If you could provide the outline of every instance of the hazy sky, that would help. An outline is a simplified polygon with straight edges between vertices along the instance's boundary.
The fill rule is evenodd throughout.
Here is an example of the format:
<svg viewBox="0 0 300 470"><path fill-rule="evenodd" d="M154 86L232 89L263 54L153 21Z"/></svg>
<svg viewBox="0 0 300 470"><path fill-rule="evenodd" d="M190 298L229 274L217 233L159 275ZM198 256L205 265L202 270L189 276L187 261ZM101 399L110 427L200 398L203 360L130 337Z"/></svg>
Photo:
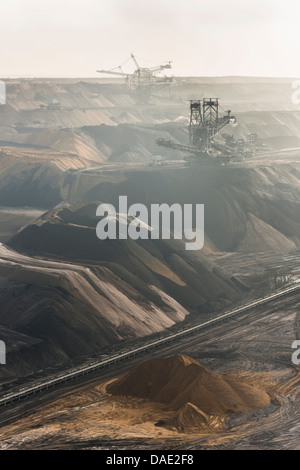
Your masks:
<svg viewBox="0 0 300 470"><path fill-rule="evenodd" d="M0 0L0 34L1 42L0 76L60 76L97 77L96 68L111 68L120 64L133 52L139 58L141 66L155 65L169 60L173 60L173 75L244 75L300 77L300 0Z"/></svg>

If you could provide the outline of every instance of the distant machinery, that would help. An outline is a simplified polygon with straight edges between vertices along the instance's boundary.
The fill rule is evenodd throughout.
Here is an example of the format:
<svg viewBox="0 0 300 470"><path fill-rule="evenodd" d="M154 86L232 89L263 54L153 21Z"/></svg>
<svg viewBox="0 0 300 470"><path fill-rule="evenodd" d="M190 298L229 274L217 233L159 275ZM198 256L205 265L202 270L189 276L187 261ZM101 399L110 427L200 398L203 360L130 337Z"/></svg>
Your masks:
<svg viewBox="0 0 300 470"><path fill-rule="evenodd" d="M256 133L250 133L248 136L247 141L249 144L254 145L255 145L258 139L258 137Z"/></svg>
<svg viewBox="0 0 300 470"><path fill-rule="evenodd" d="M151 166L164 166L166 165L165 158L163 156L159 155L156 155L152 157L152 162L148 165Z"/></svg>
<svg viewBox="0 0 300 470"><path fill-rule="evenodd" d="M203 98L202 104L200 100L190 100L190 123L189 127L190 143L189 144L206 151L210 150L212 142L213 136L217 134L224 127L228 124L233 124L236 122L236 118L231 115L231 110L228 110L226 115L219 119L219 102L218 98Z"/></svg>
<svg viewBox="0 0 300 470"><path fill-rule="evenodd" d="M61 106L58 100L53 100L55 99L49 101L48 100L46 104L41 104L40 107L41 109L54 110L61 109Z"/></svg>
<svg viewBox="0 0 300 470"><path fill-rule="evenodd" d="M202 121L201 101L192 101L191 99L190 104L190 116L189 133L189 137L190 145L192 145L196 147L198 147L198 143L200 140L200 128Z"/></svg>
<svg viewBox="0 0 300 470"><path fill-rule="evenodd" d="M150 90L152 85L163 84L167 84L172 81L172 77L159 77L156 75L166 69L171 69L171 61L169 61L165 64L149 68L144 67L140 67L135 56L131 53L130 57L123 63L121 65L109 70L97 70L98 73L118 76L125 77L125 82L128 87L135 92L139 93L140 91L146 95L150 95L151 91ZM129 60L132 60L136 68L133 73L125 73L122 68Z"/></svg>
<svg viewBox="0 0 300 470"><path fill-rule="evenodd" d="M218 98L205 98L202 100L190 100L189 136L189 145L178 144L170 140L166 140L161 138L156 140L157 144L162 146L189 153L202 158L217 159L224 162L231 158L232 149L227 145L223 145L214 141L214 137L228 124L236 124L236 117L231 115L231 110L227 111L225 116L219 118L219 102Z"/></svg>

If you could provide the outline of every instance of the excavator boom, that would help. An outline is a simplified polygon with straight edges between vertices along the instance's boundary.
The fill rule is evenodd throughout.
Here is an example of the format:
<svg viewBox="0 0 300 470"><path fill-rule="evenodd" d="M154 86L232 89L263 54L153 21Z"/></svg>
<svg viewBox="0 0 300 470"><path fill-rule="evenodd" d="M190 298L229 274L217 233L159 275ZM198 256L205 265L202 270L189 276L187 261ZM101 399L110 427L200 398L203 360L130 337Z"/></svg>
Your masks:
<svg viewBox="0 0 300 470"><path fill-rule="evenodd" d="M128 76L128 74L121 72L110 71L104 70L97 70L98 73L108 74L120 76Z"/></svg>

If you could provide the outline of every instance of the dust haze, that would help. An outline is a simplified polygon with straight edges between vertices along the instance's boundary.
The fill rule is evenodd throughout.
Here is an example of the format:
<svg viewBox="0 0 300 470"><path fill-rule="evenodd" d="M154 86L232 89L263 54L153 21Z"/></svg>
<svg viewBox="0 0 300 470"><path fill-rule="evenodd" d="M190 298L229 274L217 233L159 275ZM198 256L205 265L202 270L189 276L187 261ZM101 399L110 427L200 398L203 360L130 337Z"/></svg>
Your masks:
<svg viewBox="0 0 300 470"><path fill-rule="evenodd" d="M300 74L297 32L298 3L294 1L190 1L138 2L133 0L105 2L44 2L17 0L1 7L1 39L8 47L2 51L1 75L6 87L6 105L0 105L0 340L6 344L6 363L0 363L0 449L196 450L207 449L299 449L299 367L292 362L292 342L299 338L300 172L300 108L293 98L293 85ZM117 206L121 195L128 197L128 204L142 203L150 212L151 204L205 204L203 249L187 252L183 239L97 239L97 207L103 203ZM124 214L115 213L114 224L124 223Z"/></svg>

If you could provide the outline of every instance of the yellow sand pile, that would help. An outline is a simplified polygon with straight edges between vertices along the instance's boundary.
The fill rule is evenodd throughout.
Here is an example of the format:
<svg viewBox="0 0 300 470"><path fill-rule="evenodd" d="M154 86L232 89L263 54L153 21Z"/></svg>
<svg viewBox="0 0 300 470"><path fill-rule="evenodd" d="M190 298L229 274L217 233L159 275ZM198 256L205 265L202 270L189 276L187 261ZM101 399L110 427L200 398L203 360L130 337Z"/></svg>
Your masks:
<svg viewBox="0 0 300 470"><path fill-rule="evenodd" d="M125 374L107 386L107 391L113 395L130 396L149 400L155 403L164 404L166 410L174 411L173 417L169 421L160 424L174 427L182 431L188 431L192 429L211 428L217 429L223 427L226 415L244 412L265 407L271 403L270 395L266 391L258 389L240 380L224 375L212 372L193 359L185 355L176 355L161 359L149 360Z"/></svg>

